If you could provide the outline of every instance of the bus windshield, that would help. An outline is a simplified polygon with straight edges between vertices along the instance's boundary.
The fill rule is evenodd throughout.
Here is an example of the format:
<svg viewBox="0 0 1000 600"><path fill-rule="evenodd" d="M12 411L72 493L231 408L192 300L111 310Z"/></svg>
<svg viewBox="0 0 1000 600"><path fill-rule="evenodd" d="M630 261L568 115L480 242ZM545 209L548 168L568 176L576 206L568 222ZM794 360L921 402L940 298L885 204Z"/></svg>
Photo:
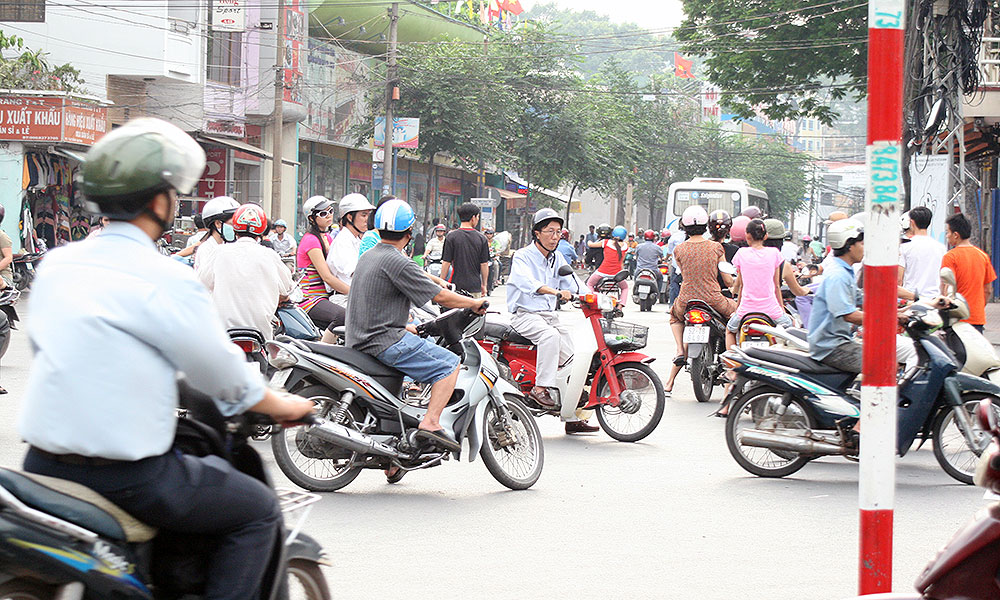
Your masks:
<svg viewBox="0 0 1000 600"><path fill-rule="evenodd" d="M709 212L720 209L725 210L731 214L740 214L742 194L735 190L724 190L686 189L680 188L674 192L674 213L679 216L690 206L698 205L702 206Z"/></svg>

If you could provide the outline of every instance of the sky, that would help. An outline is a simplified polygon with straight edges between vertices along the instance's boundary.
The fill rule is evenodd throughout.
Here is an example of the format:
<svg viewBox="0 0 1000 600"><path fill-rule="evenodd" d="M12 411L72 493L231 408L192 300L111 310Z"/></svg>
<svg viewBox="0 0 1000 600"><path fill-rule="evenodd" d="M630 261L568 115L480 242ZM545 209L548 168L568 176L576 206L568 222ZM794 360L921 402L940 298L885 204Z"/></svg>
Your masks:
<svg viewBox="0 0 1000 600"><path fill-rule="evenodd" d="M528 10L537 4L552 1L561 8L584 11L589 10L602 14L608 15L610 20L617 22L633 22L639 24L648 29L662 29L676 27L683 21L682 0L526 0L521 0L521 5Z"/></svg>

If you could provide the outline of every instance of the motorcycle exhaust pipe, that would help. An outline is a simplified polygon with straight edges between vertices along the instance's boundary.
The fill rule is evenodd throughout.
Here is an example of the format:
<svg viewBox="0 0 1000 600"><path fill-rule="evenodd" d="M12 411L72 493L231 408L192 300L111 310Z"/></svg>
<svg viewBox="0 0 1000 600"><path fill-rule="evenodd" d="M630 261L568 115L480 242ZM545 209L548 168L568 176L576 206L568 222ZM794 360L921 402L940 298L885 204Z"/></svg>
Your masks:
<svg viewBox="0 0 1000 600"><path fill-rule="evenodd" d="M393 458L399 457L400 453L395 449L363 433L336 423L317 419L318 423L307 430L309 434L314 435L318 438L333 445L363 454L376 454Z"/></svg>
<svg viewBox="0 0 1000 600"><path fill-rule="evenodd" d="M740 443L747 446L790 451L810 455L839 455L845 453L845 448L834 444L808 439L758 430L748 430L741 433Z"/></svg>

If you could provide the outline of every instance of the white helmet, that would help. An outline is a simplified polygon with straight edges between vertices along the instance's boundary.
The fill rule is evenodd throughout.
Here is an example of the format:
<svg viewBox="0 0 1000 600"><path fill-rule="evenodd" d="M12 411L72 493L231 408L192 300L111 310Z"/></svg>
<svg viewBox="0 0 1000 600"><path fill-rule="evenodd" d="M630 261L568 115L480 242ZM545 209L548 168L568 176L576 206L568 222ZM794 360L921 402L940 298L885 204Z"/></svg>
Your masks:
<svg viewBox="0 0 1000 600"><path fill-rule="evenodd" d="M829 226L826 236L827 242L834 250L841 249L856 239L863 238L864 230L864 224L853 218L837 220Z"/></svg>
<svg viewBox="0 0 1000 600"><path fill-rule="evenodd" d="M374 210L377 208L371 204L366 196L359 193L350 193L343 197L339 203L339 217L342 218L348 214L353 212L365 210Z"/></svg>
<svg viewBox="0 0 1000 600"><path fill-rule="evenodd" d="M201 213L202 219L206 226L217 220L225 221L234 214L240 205L236 200L228 196L218 196L206 202Z"/></svg>
<svg viewBox="0 0 1000 600"><path fill-rule="evenodd" d="M685 227L701 225L707 225L709 220L708 214L704 207L697 205L687 207L684 211L681 218L681 226Z"/></svg>
<svg viewBox="0 0 1000 600"><path fill-rule="evenodd" d="M304 203L303 201L302 209L304 216L308 218L314 211L322 210L328 208L333 205L332 201L325 197L320 195L309 197Z"/></svg>

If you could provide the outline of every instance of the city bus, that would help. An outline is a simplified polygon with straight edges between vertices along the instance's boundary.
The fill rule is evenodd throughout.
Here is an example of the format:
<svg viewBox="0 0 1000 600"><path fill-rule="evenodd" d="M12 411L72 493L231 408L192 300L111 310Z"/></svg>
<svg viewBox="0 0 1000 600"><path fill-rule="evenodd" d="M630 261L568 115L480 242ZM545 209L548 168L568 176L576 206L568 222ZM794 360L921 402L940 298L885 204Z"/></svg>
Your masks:
<svg viewBox="0 0 1000 600"><path fill-rule="evenodd" d="M674 182L669 187L665 226L675 231L679 226L679 220L685 209L693 205L702 205L708 213L722 208L735 217L745 208L752 205L760 207L765 213L769 213L769 203L767 195L763 190L751 187L747 181L742 179L696 178L688 182Z"/></svg>

